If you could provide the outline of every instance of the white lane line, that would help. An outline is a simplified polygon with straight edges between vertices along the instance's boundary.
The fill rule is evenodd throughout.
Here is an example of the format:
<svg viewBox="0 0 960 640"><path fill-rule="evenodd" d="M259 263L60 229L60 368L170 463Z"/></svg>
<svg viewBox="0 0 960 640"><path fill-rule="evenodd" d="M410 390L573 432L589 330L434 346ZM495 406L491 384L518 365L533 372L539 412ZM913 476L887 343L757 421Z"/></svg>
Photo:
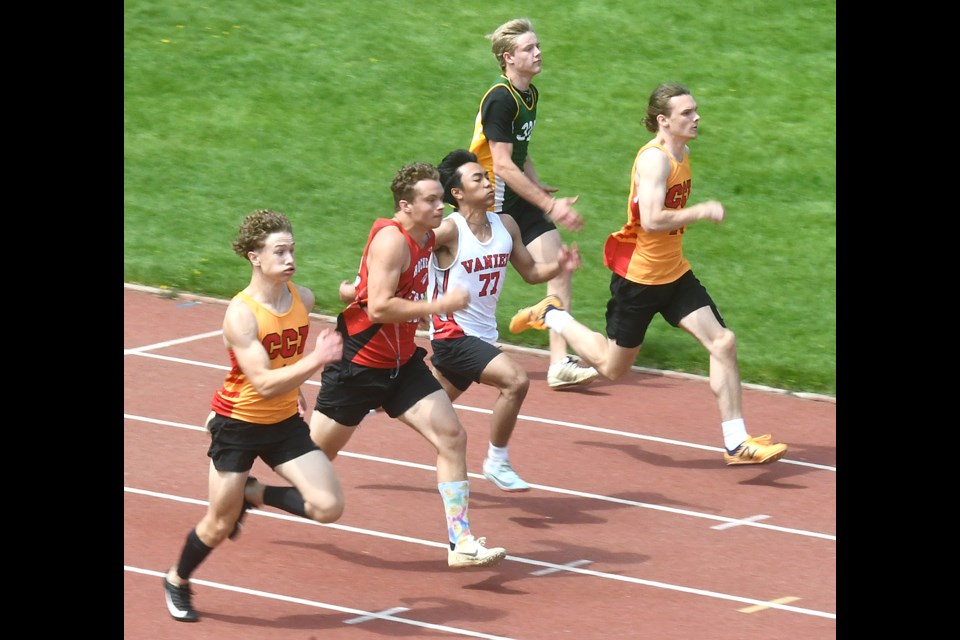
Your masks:
<svg viewBox="0 0 960 640"><path fill-rule="evenodd" d="M559 494L586 498L611 503L660 511L680 515L712 520L723 523L739 524L767 530L835 541L837 535L778 526L760 522L753 522L740 518L734 518L654 504L571 490L552 486L529 483L532 488ZM436 472L436 466L434 466L363 454L342 451L337 455L376 462ZM148 418L130 414L124 414L124 419L133 420L206 432L203 427ZM482 474L468 473L470 478L483 479Z"/></svg>
<svg viewBox="0 0 960 640"><path fill-rule="evenodd" d="M769 518L770 515L760 514L758 515L752 516L738 520L733 521L711 527L711 529L718 530L723 530L739 526L743 526L753 522Z"/></svg>
<svg viewBox="0 0 960 640"><path fill-rule="evenodd" d="M222 330L218 330L182 338L129 349L124 349L124 355L143 355L142 352L176 345L217 336L222 334Z"/></svg>
<svg viewBox="0 0 960 640"><path fill-rule="evenodd" d="M768 607L801 614L832 619L836 619L835 613L802 608L734 595L617 574L612 574L515 556L507 555L505 560L584 575L708 597L751 605ZM248 513L298 523L330 528L348 532L445 549L449 549L448 544L333 523L325 524L287 514L262 511L252 508ZM124 486L124 492L194 504L207 505L206 501L137 489ZM361 612L357 615L369 614L369 612Z"/></svg>
<svg viewBox="0 0 960 640"><path fill-rule="evenodd" d="M388 618L394 614L409 611L409 608L401 607L395 607L379 612L374 612L368 615L358 617L344 621L345 624L359 624L375 620Z"/></svg>
<svg viewBox="0 0 960 640"><path fill-rule="evenodd" d="M458 635L489 640L512 640L512 638L476 632L461 628L433 624L405 618L400 618L328 603L294 597L199 579L191 578L190 582L193 584L275 600L361 616L365 616L432 630L452 633ZM166 573L157 571L124 565L124 570L130 572L158 577L163 577Z"/></svg>
<svg viewBox="0 0 960 640"><path fill-rule="evenodd" d="M628 438L697 449L719 453L723 452L723 448L640 434L571 422L547 419L523 414L519 414L517 419L538 423L559 426ZM125 355L134 355L168 361L183 364L223 370L228 371L230 367L198 361L142 352L137 349L123 351ZM795 465L836 472L836 467L785 458L778 461L778 463ZM491 409L463 405L454 403L455 409L489 415L493 413ZM305 383L313 386L320 386L319 382L309 380Z"/></svg>
<svg viewBox="0 0 960 640"><path fill-rule="evenodd" d="M547 575L559 572L563 569L557 568L550 568L532 572L530 575L537 576L542 576ZM589 564L593 561L587 560L578 560L562 565L564 568L581 566L585 564Z"/></svg>

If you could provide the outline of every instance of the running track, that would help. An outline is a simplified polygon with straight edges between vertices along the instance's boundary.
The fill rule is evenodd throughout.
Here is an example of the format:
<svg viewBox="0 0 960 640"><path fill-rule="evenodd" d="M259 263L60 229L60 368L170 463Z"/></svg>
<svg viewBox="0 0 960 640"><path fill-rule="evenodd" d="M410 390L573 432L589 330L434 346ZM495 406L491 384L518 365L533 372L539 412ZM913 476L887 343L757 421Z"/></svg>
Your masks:
<svg viewBox="0 0 960 640"><path fill-rule="evenodd" d="M533 381L510 446L513 465L534 488L523 494L505 494L481 477L494 391L475 384L455 404L468 433L472 528L493 546L506 546L509 556L497 567L459 572L446 568L445 524L433 466L435 454L418 435L381 413L368 417L335 464L346 495L346 512L337 524L321 525L269 508L251 511L239 540L224 542L194 574L194 600L202 620L192 625L171 620L163 602L161 576L176 560L185 536L205 512L208 438L202 426L211 396L227 369L220 333L224 302L191 296L165 297L153 290L124 285L124 636L127 640L246 639L502 638L591 640L595 638L819 640L836 637L836 399L751 387L744 390L744 411L751 433L771 432L791 447L785 459L769 466L727 467L723 464L715 402L704 378L638 369L622 380L561 392L550 391L545 384L546 356L532 349L511 351L527 368ZM252 473L269 483L284 482L258 460ZM318 376L304 388L309 403L316 394ZM331 319L313 316L314 332Z"/></svg>

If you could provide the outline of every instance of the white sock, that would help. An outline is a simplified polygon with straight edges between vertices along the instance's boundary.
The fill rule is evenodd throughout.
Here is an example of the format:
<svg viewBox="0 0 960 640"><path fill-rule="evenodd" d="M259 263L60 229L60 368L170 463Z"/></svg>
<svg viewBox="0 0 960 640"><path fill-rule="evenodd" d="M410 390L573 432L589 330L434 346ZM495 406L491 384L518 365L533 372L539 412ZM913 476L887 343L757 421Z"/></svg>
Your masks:
<svg viewBox="0 0 960 640"><path fill-rule="evenodd" d="M495 462L503 462L508 461L508 447L496 447L491 442L488 446L487 460L488 459Z"/></svg>
<svg viewBox="0 0 960 640"><path fill-rule="evenodd" d="M550 329L559 334L570 320L573 318L566 310L552 309L544 315L544 324Z"/></svg>
<svg viewBox="0 0 960 640"><path fill-rule="evenodd" d="M721 423L725 447L729 451L733 451L743 443L748 437L743 418L738 418Z"/></svg>

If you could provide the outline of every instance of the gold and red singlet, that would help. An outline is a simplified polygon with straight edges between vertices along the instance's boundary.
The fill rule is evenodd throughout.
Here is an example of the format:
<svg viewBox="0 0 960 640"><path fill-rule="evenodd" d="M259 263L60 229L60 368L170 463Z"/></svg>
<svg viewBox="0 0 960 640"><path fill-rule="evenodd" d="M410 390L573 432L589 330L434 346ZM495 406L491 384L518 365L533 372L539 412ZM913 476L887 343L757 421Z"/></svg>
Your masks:
<svg viewBox="0 0 960 640"><path fill-rule="evenodd" d="M278 423L298 413L298 388L272 398L263 398L255 389L239 366L232 349L227 349L232 366L222 386L213 396L210 407L218 414L251 423L268 425ZM234 297L245 303L256 316L259 340L269 356L271 369L277 369L296 362L302 358L309 331L309 316L296 288L291 281L286 284L293 297L290 309L282 314L276 314L261 305L242 291Z"/></svg>
<svg viewBox="0 0 960 640"><path fill-rule="evenodd" d="M692 267L682 253L682 237L686 227L664 232L647 232L641 225L636 189L635 175L637 163L641 154L648 149L657 148L664 152L670 160L671 170L667 180L664 207L668 209L679 209L685 206L691 191L691 174L688 154L685 149L682 161L678 163L663 146L652 141L642 147L635 158L631 172L626 224L619 230L609 235L604 246L604 264L613 271L628 280L642 284L658 285L674 282Z"/></svg>

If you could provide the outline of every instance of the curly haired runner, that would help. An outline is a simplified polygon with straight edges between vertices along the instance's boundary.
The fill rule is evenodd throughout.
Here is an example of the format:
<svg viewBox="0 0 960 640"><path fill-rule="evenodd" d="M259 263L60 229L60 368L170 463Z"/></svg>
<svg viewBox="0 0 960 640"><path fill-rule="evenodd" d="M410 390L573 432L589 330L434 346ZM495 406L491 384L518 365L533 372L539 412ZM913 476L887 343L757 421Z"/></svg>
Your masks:
<svg viewBox="0 0 960 640"><path fill-rule="evenodd" d="M325 367L310 424L312 438L333 461L370 411L380 408L422 435L437 451L436 475L445 513L449 546L448 565L454 568L484 567L498 564L507 554L502 547L487 548L485 538L473 536L468 515L469 487L466 458L467 434L445 392L424 361L426 350L414 343L419 321L433 314L447 314L466 308L470 296L464 289L453 289L437 300L427 300L428 267L435 243L435 229L443 222L443 190L436 167L427 163L412 163L399 169L391 184L396 209L393 218L379 218L374 221L361 260L354 300L337 316L337 330L344 338L343 358Z"/></svg>
<svg viewBox="0 0 960 640"><path fill-rule="evenodd" d="M608 237L604 249L605 263L612 271L606 318L606 337L585 327L564 310L563 302L555 296L548 296L537 304L520 310L511 320L510 331L516 334L530 328L560 332L576 352L608 379L618 380L632 368L641 347L648 327L655 314L660 313L667 322L688 332L706 348L710 355L709 380L718 403L725 450L723 456L727 465L759 464L777 461L788 451L785 444L773 442L770 434L749 437L742 414L742 391L734 332L727 328L715 304L682 253L682 238L687 225L703 219L721 223L727 215L722 204L714 200L687 206L692 186L688 142L697 137L700 118L695 101L687 88L679 83L664 83L651 93L644 124L656 136L639 150L634 161L625 225Z"/></svg>
<svg viewBox="0 0 960 640"><path fill-rule="evenodd" d="M529 387L529 375L513 358L498 347L497 306L505 281L508 264L512 265L528 284L542 283L565 271L573 271L581 266L580 254L576 247L561 246L554 261L543 263L536 261L521 241L519 227L510 216L501 217L489 211L494 201L494 190L487 173L471 151L456 149L448 153L438 166L445 201L455 209L435 230L436 242L430 264L430 300L439 299L450 289L463 288L470 292L470 302L464 309L445 314L437 313L429 317L433 372L453 402L475 382L495 387L499 392L492 411L487 452L482 467L484 477L506 492L528 491L530 487L514 470L509 459L508 446ZM339 292L342 301L349 304L356 296L356 281L341 281Z"/></svg>
<svg viewBox="0 0 960 640"><path fill-rule="evenodd" d="M200 619L192 604L191 575L219 543L237 536L246 509L267 504L298 516L325 523L335 522L343 514L344 497L332 464L311 439L303 414L306 405L300 386L324 366L342 357L342 337L330 328L319 332L313 351L308 351L309 313L315 302L313 291L291 282L295 269L293 228L284 214L268 210L257 210L245 217L232 248L251 264L251 282L229 302L223 321L223 338L232 366L221 388L214 394L206 426L210 434L209 505L204 518L189 532L177 564L164 576L164 592L168 611L175 620L192 623ZM294 487L266 486L248 475L257 456Z"/></svg>

